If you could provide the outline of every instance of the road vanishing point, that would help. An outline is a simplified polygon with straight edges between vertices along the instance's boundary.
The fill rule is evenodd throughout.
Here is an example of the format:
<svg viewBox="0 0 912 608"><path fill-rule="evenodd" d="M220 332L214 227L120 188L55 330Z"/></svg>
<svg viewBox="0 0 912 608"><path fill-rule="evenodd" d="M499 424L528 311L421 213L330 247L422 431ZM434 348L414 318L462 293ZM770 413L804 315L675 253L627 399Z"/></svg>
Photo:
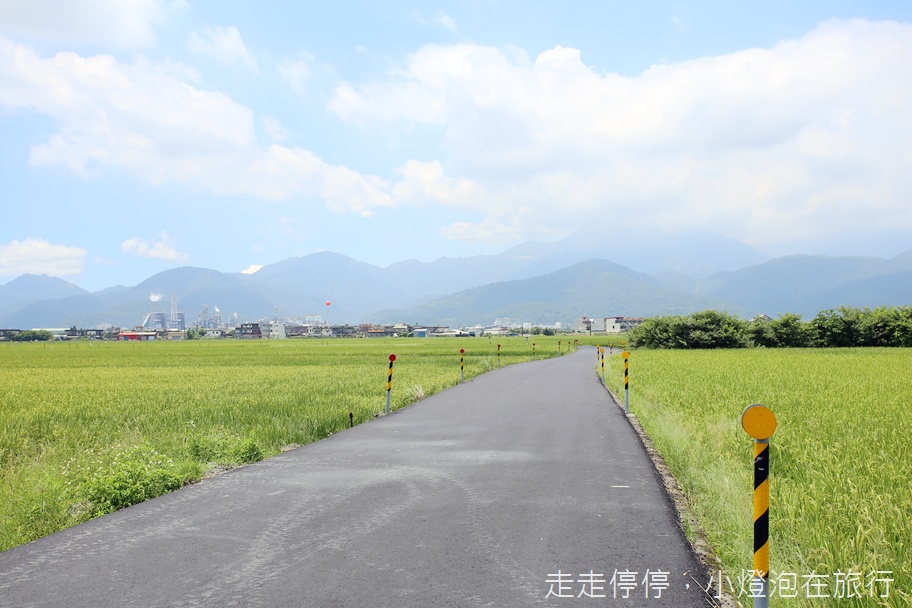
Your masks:
<svg viewBox="0 0 912 608"><path fill-rule="evenodd" d="M574 354L505 367L325 439L0 553L0 606L89 608L168 607L503 607L556 606L705 607L713 604L705 591L709 578L679 526L677 514L641 441L596 374L592 348L582 348Z"/></svg>

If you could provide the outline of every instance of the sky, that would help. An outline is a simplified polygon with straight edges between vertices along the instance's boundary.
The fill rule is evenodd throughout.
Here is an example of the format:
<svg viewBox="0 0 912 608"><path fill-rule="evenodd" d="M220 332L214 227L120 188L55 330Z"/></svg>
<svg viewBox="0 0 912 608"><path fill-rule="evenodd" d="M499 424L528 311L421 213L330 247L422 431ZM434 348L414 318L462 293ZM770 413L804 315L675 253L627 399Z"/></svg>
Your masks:
<svg viewBox="0 0 912 608"><path fill-rule="evenodd" d="M1 0L0 22L0 285L24 273L58 276L90 290L138 283L159 271L187 265L241 273L288 258L329 250L384 267L397 261L498 253L525 241L555 242L581 231L604 236L606 246L647 235L712 234L739 241L770 257L802 253L893 257L912 246L912 2L865 0L651 2L503 0L329 2L261 0Z"/></svg>

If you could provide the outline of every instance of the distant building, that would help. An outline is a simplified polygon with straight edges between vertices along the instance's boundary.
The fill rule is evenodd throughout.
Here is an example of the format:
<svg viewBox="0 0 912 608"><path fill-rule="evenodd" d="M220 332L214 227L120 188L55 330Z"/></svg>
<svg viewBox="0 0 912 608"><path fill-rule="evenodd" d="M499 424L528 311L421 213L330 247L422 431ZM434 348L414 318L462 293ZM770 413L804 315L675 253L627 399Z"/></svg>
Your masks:
<svg viewBox="0 0 912 608"><path fill-rule="evenodd" d="M118 340L125 341L154 341L156 338L156 332L152 331L123 331L118 334Z"/></svg>
<svg viewBox="0 0 912 608"><path fill-rule="evenodd" d="M605 329L606 333L625 333L644 322L644 318L617 317L609 317L605 318Z"/></svg>
<svg viewBox="0 0 912 608"><path fill-rule="evenodd" d="M447 327L439 327L431 334L435 337L467 337L470 335L468 332L458 329L451 329Z"/></svg>
<svg viewBox="0 0 912 608"><path fill-rule="evenodd" d="M67 333L69 330L69 328L32 328L33 330L40 331L46 331L51 333L52 339L57 340L63 340L67 339Z"/></svg>
<svg viewBox="0 0 912 608"><path fill-rule="evenodd" d="M104 337L105 329L79 329L74 326L64 332L67 340L73 340L84 339L82 338L99 340Z"/></svg>
<svg viewBox="0 0 912 608"><path fill-rule="evenodd" d="M259 323L242 323L240 327L236 331L235 335L239 338L249 339L254 338L258 339L262 337L261 329Z"/></svg>
<svg viewBox="0 0 912 608"><path fill-rule="evenodd" d="M146 315L142 324L142 329L151 331L162 330L175 330L182 331L186 329L185 320L185 316L183 312L175 312L171 313L161 312L151 312Z"/></svg>
<svg viewBox="0 0 912 608"><path fill-rule="evenodd" d="M260 324L261 337L265 339L285 339L286 337L285 326L283 322L279 321L271 321Z"/></svg>
<svg viewBox="0 0 912 608"><path fill-rule="evenodd" d="M466 332L473 337L480 337L485 335L486 331L484 327L480 325L474 326L476 327L466 328Z"/></svg>
<svg viewBox="0 0 912 608"><path fill-rule="evenodd" d="M311 327L305 325L297 324L291 324L285 326L286 336L287 338L296 337L302 337L310 335Z"/></svg>
<svg viewBox="0 0 912 608"><path fill-rule="evenodd" d="M619 316L593 318L583 317L578 319L574 322L573 331L577 333L624 333L629 331L643 322L644 318L634 318Z"/></svg>
<svg viewBox="0 0 912 608"><path fill-rule="evenodd" d="M426 327L413 327L411 332L414 337L453 337L459 335L463 335L468 336L468 333L457 330L455 331L446 326L430 326Z"/></svg>

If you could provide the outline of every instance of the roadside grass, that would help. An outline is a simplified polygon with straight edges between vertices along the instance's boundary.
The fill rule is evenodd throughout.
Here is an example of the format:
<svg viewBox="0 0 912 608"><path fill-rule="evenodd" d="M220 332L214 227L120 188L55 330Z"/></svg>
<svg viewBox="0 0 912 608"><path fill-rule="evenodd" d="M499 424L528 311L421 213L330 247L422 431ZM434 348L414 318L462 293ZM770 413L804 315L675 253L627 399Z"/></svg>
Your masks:
<svg viewBox="0 0 912 608"><path fill-rule="evenodd" d="M459 382L459 349L464 347L466 381L497 367L497 343L502 343L501 366L532 359L532 343L518 337L448 339L366 339L246 341L15 343L0 345L0 551L196 481L207 473L267 458L290 446L306 444L350 427L349 412L356 424L372 419L384 410L389 353L396 353L391 406L395 410ZM536 336L536 358L558 356L557 337ZM568 353L565 337L562 352Z"/></svg>
<svg viewBox="0 0 912 608"><path fill-rule="evenodd" d="M736 597L753 566L752 521L753 464L752 441L740 426L740 413L750 404L763 403L775 412L779 425L771 440L770 503L771 604L786 606L895 607L912 605L912 519L912 488L908 476L912 438L912 417L908 410L912 394L912 349L743 349L724 351L635 350L630 357L630 407L677 478L733 584ZM610 358L610 386L621 392L622 359ZM797 585L794 592L777 590L777 582ZM749 606L751 601L744 593L739 599Z"/></svg>

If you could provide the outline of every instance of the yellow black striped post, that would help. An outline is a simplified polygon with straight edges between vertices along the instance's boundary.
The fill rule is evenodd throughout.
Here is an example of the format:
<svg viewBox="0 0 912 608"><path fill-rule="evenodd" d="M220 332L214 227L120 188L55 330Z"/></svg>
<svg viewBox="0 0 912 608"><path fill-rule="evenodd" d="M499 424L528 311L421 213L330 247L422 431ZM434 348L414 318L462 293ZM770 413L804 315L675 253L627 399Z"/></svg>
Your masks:
<svg viewBox="0 0 912 608"><path fill-rule="evenodd" d="M390 409L391 399L391 388L393 368L393 363L396 359L396 354L390 354L389 358L388 381L387 386L386 403L385 412L389 413Z"/></svg>
<svg viewBox="0 0 912 608"><path fill-rule="evenodd" d="M744 430L754 438L754 507L753 511L754 547L752 593L755 608L768 608L769 546L769 440L776 427L776 419L772 411L760 404L753 404L744 410L741 420Z"/></svg>
<svg viewBox="0 0 912 608"><path fill-rule="evenodd" d="M755 579L760 579L761 590L759 595L768 596L769 554L769 484L768 479L769 467L769 439L765 440L754 440L754 507L753 511L754 541L753 575ZM759 608L756 601L755 608Z"/></svg>
<svg viewBox="0 0 912 608"><path fill-rule="evenodd" d="M533 342L532 347L532 354L533 360L535 357L536 343Z"/></svg>
<svg viewBox="0 0 912 608"><path fill-rule="evenodd" d="M464 355L465 351L464 349L460 349L460 369L461 381L463 384L465 380L464 373Z"/></svg>
<svg viewBox="0 0 912 608"><path fill-rule="evenodd" d="M629 413L629 361L630 353L627 351L623 351L622 356L624 360L624 382L625 404L625 413Z"/></svg>
<svg viewBox="0 0 912 608"><path fill-rule="evenodd" d="M604 386L605 384L605 368L604 353L604 349L603 347L599 349L600 351L601 368L602 382Z"/></svg>
<svg viewBox="0 0 912 608"><path fill-rule="evenodd" d="M501 366L501 344L497 344L497 365L499 369Z"/></svg>

